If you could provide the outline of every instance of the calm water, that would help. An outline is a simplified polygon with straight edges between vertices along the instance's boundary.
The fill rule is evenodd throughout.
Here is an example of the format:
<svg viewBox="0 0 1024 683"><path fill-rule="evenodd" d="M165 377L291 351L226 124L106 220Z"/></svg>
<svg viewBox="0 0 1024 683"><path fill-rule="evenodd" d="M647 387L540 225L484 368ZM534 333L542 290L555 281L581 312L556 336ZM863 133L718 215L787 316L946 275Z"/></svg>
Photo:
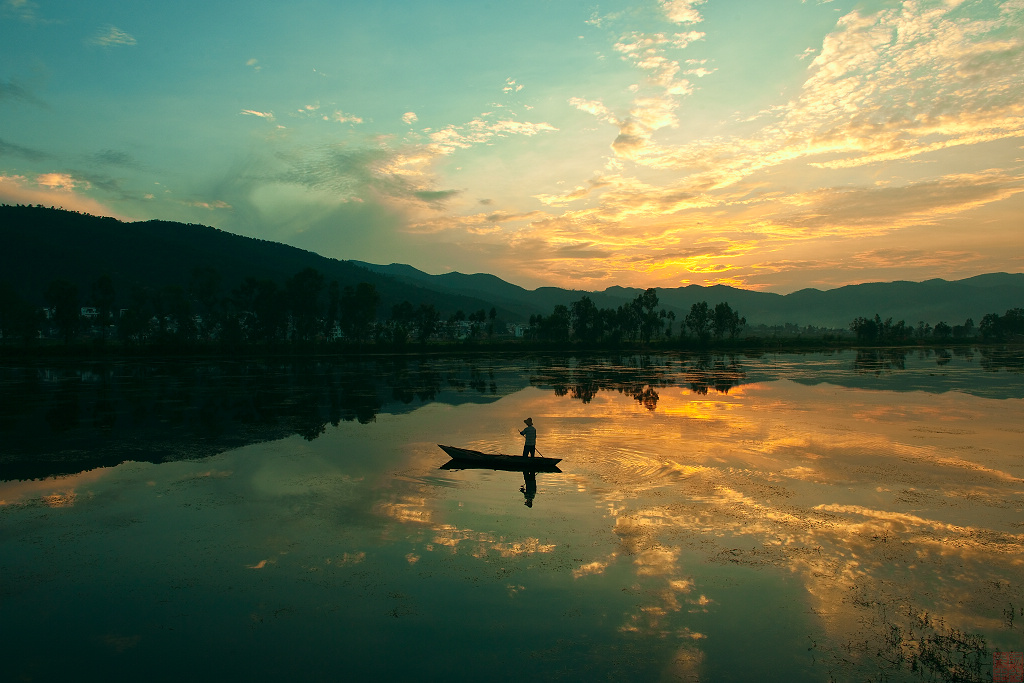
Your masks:
<svg viewBox="0 0 1024 683"><path fill-rule="evenodd" d="M512 680L748 681L945 680L949 666L961 666L967 680L992 680L992 651L1024 651L1024 376L1020 354L961 350L942 354L889 352L721 357L680 356L335 362L132 363L0 368L0 604L5 680ZM446 470L439 442L510 454L520 452L522 419L535 418L541 454L562 458L561 473L538 473L532 507L526 505L525 474L478 469Z"/></svg>

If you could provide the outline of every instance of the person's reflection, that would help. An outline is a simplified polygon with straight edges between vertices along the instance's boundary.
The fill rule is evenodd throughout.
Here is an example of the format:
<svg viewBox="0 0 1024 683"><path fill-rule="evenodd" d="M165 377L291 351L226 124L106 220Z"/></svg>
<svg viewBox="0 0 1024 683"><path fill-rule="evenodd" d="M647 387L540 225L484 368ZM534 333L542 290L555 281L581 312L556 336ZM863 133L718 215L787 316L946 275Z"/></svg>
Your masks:
<svg viewBox="0 0 1024 683"><path fill-rule="evenodd" d="M524 485L519 490L524 494L525 500L524 504L528 507L532 507L537 488L536 477L536 472L525 471L524 474Z"/></svg>

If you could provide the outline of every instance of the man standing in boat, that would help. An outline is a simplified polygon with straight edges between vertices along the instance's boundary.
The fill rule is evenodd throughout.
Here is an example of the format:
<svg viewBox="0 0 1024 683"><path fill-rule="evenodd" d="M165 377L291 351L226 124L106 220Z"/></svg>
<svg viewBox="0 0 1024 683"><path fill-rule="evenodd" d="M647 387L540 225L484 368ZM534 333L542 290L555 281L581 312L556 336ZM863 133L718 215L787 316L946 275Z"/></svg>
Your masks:
<svg viewBox="0 0 1024 683"><path fill-rule="evenodd" d="M524 421L527 426L519 433L525 437L525 442L523 452L523 457L529 456L530 457L534 457L536 453L536 444L537 432L535 426L534 428L532 418L526 418Z"/></svg>

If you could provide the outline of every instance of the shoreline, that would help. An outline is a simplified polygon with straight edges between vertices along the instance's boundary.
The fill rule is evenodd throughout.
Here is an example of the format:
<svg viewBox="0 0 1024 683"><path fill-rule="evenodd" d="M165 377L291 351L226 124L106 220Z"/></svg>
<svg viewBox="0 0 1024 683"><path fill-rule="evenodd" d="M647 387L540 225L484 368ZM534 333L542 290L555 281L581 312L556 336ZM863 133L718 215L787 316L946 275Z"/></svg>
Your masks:
<svg viewBox="0 0 1024 683"><path fill-rule="evenodd" d="M648 343L589 344L522 341L484 341L406 345L380 344L298 343L223 345L216 342L184 345L165 344L125 345L119 342L79 342L68 344L49 340L29 346L0 344L0 361L17 360L124 360L154 358L209 359L272 357L277 358L297 357L306 358L417 357L471 355L564 355L618 353L708 353L725 355L759 353L794 353L860 350L927 350L988 349L1024 351L1024 340L999 341L967 340L928 341L918 340L904 343L882 342L870 344L854 340L746 338L706 343L690 340L670 340Z"/></svg>

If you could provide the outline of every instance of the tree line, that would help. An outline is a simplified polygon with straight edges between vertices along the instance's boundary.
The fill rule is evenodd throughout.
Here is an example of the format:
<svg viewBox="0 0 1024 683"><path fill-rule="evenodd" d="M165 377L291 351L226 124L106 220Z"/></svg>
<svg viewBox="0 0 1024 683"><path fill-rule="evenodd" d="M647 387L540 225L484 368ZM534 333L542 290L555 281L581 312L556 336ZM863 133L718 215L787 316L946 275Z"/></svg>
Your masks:
<svg viewBox="0 0 1024 683"><path fill-rule="evenodd" d="M109 274L95 279L86 293L68 280L53 280L42 295L47 308L39 309L20 297L9 283L0 283L0 332L5 342L18 338L26 344L44 334L60 338L67 344L83 336L101 340L116 339L128 346L153 344L176 345L217 342L228 345L292 342L341 341L349 344L382 343L399 346L409 343L494 337L498 323L496 308L466 312L459 310L444 318L434 305L403 302L392 306L389 317L380 317L380 295L371 283L341 287L312 268L303 269L280 285L275 280L246 277L237 287L225 292L220 273L214 268L194 267L187 286L169 285L158 288L136 284L120 297ZM550 315L534 314L521 335L529 341L593 344L646 343L690 336L703 344L713 339L735 339L747 322L724 301L712 307L706 302L695 303L675 331L676 313L662 309L655 289L651 288L616 309L599 308L588 295L568 305L557 305Z"/></svg>
<svg viewBox="0 0 1024 683"><path fill-rule="evenodd" d="M380 296L372 283L341 287L336 280L329 282L314 268L305 268L280 285L272 279L247 277L236 287L225 293L220 273L215 268L193 268L188 286L170 285L158 288L135 284L120 300L110 275L100 275L85 294L75 284L65 280L53 280L42 295L47 308L40 309L21 298L9 283L0 283L0 332L5 340L18 339L29 342L47 331L70 343L85 332L100 339L116 338L127 345L217 342L228 344L331 341L342 340L351 343L383 342L401 344L414 340L424 343L432 337L478 336L493 333L497 310L470 312L457 311L445 321L433 304L414 305L405 301L392 307L390 318L379 320Z"/></svg>
<svg viewBox="0 0 1024 683"><path fill-rule="evenodd" d="M589 296L585 295L568 306L557 305L549 316L531 315L526 335L532 339L553 342L579 342L584 344L619 343L624 341L646 344L656 340L668 340L673 338L676 314L659 307L659 300L655 288L648 288L633 300L616 308L598 308ZM688 333L702 343L708 342L712 337L719 341L724 338L735 339L746 325L746 319L733 310L727 302L718 303L712 308L706 301L694 304L679 325L678 337L683 339Z"/></svg>
<svg viewBox="0 0 1024 683"><path fill-rule="evenodd" d="M47 308L41 310L19 296L11 283L0 283L0 333L5 344L18 339L27 344L45 334L70 343L84 335L101 340L116 339L128 346L209 344L214 342L226 345L335 342L351 345L372 343L402 347L411 342L450 341L499 336L496 308L454 312L445 319L434 305L404 301L391 307L390 315L380 316L381 296L370 282L342 287L313 268L304 268L281 284L274 280L246 276L235 288L225 291L221 274L213 267L192 268L187 286L154 287L137 284L119 295L109 274L97 277L85 293L68 280L52 280L42 295ZM688 340L702 345L739 338L747 321L725 301L712 306L705 302L694 303L676 328L677 314L662 307L655 289L650 288L616 308L599 308L587 294L568 305L556 305L549 315L534 314L519 332L526 341L610 346ZM848 325L859 343L899 345L919 341L971 340L1006 341L1024 337L1024 308L1013 308L1002 315L987 313L976 327L972 318L959 325L918 323L916 327L899 320L859 317Z"/></svg>
<svg viewBox="0 0 1024 683"><path fill-rule="evenodd" d="M853 320L849 326L859 342L872 343L901 344L917 340L961 340L965 341L979 338L984 341L1007 341L1024 336L1024 308L1009 309L1002 317L996 313L985 314L976 328L972 318L968 318L962 325L950 325L942 320L933 326L921 320L917 326L909 325L902 319L894 323L891 317L884 320L876 313L873 318L859 317Z"/></svg>

